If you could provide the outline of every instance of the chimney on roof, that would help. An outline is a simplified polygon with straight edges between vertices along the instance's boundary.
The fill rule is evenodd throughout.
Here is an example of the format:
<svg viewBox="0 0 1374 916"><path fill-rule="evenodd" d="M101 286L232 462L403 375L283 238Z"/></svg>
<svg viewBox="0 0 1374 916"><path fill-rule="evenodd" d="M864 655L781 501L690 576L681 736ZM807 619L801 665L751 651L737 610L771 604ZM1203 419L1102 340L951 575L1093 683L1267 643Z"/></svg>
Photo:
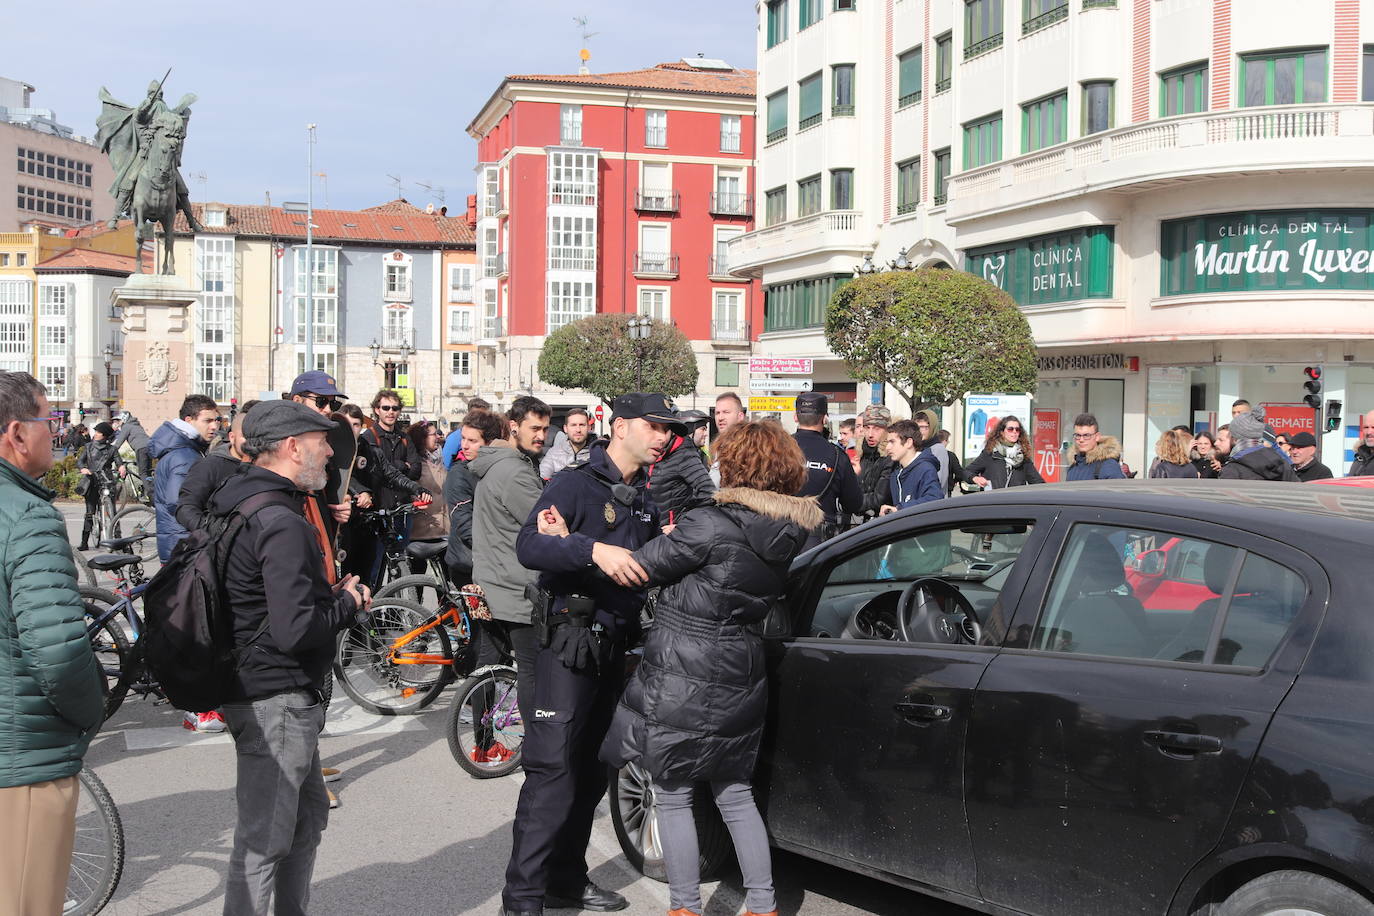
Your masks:
<svg viewBox="0 0 1374 916"><path fill-rule="evenodd" d="M433 202L429 202L424 210L427 215L433 215L435 211L435 207Z"/></svg>
<svg viewBox="0 0 1374 916"><path fill-rule="evenodd" d="M477 219L477 194L468 194L466 200L466 208L465 221L470 229L475 230Z"/></svg>
<svg viewBox="0 0 1374 916"><path fill-rule="evenodd" d="M272 206L270 190L266 190L265 193L265 202L266 206L270 208Z"/></svg>

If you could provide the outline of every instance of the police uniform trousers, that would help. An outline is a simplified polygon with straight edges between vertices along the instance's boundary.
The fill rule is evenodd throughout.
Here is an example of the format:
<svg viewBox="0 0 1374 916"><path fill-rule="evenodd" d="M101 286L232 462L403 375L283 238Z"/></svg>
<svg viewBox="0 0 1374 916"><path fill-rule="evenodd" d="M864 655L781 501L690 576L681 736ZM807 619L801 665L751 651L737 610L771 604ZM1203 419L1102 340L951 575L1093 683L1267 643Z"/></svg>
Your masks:
<svg viewBox="0 0 1374 916"><path fill-rule="evenodd" d="M607 767L599 759L599 750L608 730L624 684L624 636L613 638L598 672L569 670L547 647L540 650L536 660L533 718L525 719L526 732L521 752L525 778L514 819L512 852L507 871L503 900L508 909L534 909L542 905L546 892L578 898L589 879L586 854L596 807L607 790Z"/></svg>

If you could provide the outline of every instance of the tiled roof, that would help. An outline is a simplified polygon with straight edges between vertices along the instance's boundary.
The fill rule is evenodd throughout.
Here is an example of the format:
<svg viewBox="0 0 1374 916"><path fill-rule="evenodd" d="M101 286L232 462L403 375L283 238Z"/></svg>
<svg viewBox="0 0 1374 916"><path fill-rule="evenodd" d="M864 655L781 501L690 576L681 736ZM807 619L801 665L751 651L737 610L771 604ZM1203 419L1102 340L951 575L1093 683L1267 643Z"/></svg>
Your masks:
<svg viewBox="0 0 1374 916"><path fill-rule="evenodd" d="M134 257L112 253L85 249L68 249L38 264L35 270L70 271L92 270L126 274L132 274L136 268L136 261Z"/></svg>
<svg viewBox="0 0 1374 916"><path fill-rule="evenodd" d="M525 83L551 83L620 89L640 89L701 94L713 94L754 98L756 90L756 70L718 70L700 69L683 62L668 62L649 69L614 73L567 74L529 74L508 76L507 81Z"/></svg>
<svg viewBox="0 0 1374 916"><path fill-rule="evenodd" d="M314 238L322 243L347 241L456 246L475 246L475 235L465 218L425 213L402 199L376 207L358 211L315 209L313 215L315 226ZM305 239L305 215L263 205L216 205L226 207L226 226L206 228L206 234L230 234L288 239ZM177 215L178 233L190 233L183 216ZM192 204L193 210L204 223L204 204Z"/></svg>

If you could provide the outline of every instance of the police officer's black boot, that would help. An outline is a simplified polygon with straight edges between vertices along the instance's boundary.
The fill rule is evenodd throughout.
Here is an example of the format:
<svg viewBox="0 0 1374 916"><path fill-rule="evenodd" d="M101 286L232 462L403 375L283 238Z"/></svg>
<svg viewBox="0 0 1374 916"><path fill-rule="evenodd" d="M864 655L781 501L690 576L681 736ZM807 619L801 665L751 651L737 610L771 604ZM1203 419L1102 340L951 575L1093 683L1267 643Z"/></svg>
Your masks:
<svg viewBox="0 0 1374 916"><path fill-rule="evenodd" d="M600 887L590 881L579 891L574 889L571 893L559 893L551 891L545 896L545 906L554 909L578 909L596 912L606 912L622 910L629 906L627 899L617 892Z"/></svg>

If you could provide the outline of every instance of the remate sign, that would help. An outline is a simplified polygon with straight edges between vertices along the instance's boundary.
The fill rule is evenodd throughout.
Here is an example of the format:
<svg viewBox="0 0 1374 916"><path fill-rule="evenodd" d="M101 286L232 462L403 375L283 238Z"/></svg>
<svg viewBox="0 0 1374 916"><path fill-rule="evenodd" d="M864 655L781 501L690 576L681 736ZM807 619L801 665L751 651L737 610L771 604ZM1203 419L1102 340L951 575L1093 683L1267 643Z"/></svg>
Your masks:
<svg viewBox="0 0 1374 916"><path fill-rule="evenodd" d="M1291 436L1299 432L1308 432L1315 436L1319 436L1316 424L1316 409L1304 404L1280 403L1265 403L1260 405L1265 415L1265 423L1272 428L1276 434Z"/></svg>
<svg viewBox="0 0 1374 916"><path fill-rule="evenodd" d="M1033 413L1033 445L1035 467L1047 483L1059 482L1061 465L1060 411L1056 409L1035 409Z"/></svg>

